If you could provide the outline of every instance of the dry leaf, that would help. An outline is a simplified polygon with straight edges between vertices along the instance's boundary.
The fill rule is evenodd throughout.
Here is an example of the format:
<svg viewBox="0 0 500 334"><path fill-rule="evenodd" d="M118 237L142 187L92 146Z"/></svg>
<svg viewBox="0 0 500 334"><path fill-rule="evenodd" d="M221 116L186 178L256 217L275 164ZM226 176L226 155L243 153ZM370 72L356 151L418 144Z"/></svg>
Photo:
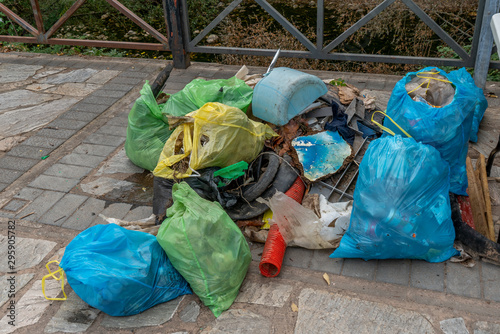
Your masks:
<svg viewBox="0 0 500 334"><path fill-rule="evenodd" d="M327 283L329 285L331 284L330 281L329 275L326 273L324 273L323 276L324 279Z"/></svg>
<svg viewBox="0 0 500 334"><path fill-rule="evenodd" d="M298 310L299 310L297 305L296 304L292 302L291 307L292 311L294 312L298 312Z"/></svg>

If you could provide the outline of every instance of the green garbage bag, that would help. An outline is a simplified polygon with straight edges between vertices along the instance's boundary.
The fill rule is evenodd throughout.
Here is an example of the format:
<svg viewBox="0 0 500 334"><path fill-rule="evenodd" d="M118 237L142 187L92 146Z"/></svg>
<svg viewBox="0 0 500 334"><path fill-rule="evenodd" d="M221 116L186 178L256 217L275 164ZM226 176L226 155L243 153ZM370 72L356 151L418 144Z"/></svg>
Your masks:
<svg viewBox="0 0 500 334"><path fill-rule="evenodd" d="M209 102L219 102L226 105L237 108L245 112L252 101L253 89L242 80L233 77L228 79L217 79L207 81L203 79L196 79L187 84L184 89L172 95L162 108L162 113L173 116L183 116L190 112L197 110L205 104Z"/></svg>
<svg viewBox="0 0 500 334"><path fill-rule="evenodd" d="M239 229L226 213L218 202L211 202L201 198L185 181L174 185L172 194L174 203L167 211L167 218L162 224L157 235L157 240L166 253L172 264L186 280L194 291L202 301L217 317L232 304L246 275L251 259L250 249L244 237Z"/></svg>
<svg viewBox="0 0 500 334"><path fill-rule="evenodd" d="M136 101L129 114L128 118L127 135L125 145L125 150L128 157L135 165L148 170L154 170L158 162L159 157L166 141L170 136L172 132L169 128L167 121L164 119L159 106L156 101L148 82L147 80L140 92L141 96Z"/></svg>
<svg viewBox="0 0 500 334"><path fill-rule="evenodd" d="M141 95L136 101L128 116L127 136L125 146L126 153L130 160L138 166L151 171L155 169L159 159L161 151L172 132L169 128L167 116L183 116L200 108L208 102L218 102L241 109L245 112L252 101L253 89L247 85L241 79L233 78L211 80L195 79L188 84L180 91L170 96L165 104L158 105L147 81L141 91Z"/></svg>

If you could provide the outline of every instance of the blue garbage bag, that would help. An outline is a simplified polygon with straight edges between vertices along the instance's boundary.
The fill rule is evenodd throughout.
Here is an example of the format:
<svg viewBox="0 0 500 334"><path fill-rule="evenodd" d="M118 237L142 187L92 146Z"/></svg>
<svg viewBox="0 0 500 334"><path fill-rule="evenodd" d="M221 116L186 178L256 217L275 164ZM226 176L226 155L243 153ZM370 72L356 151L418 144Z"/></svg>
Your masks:
<svg viewBox="0 0 500 334"><path fill-rule="evenodd" d="M342 238L339 246L330 257L335 258L389 259L420 259L432 262L442 262L459 253L453 247L455 233L451 215L449 196L449 168L436 149L418 142L411 138L404 138L397 136L377 139L371 142L359 168L359 174L354 195L353 208L349 228Z"/></svg>
<svg viewBox="0 0 500 334"><path fill-rule="evenodd" d="M487 105L469 73L464 68L448 73L436 68L429 67L417 72L409 73L397 83L392 92L387 108L387 113L397 124L411 135L416 141L431 145L437 149L450 166L450 191L459 195L467 195L467 177L465 163L467 155L469 138L477 138L477 130ZM405 87L418 73L431 71L437 72L447 78L455 88L455 92L452 102L442 107L434 107L423 102L412 100ZM404 135L387 117L383 125L398 134Z"/></svg>
<svg viewBox="0 0 500 334"><path fill-rule="evenodd" d="M128 316L142 312L157 304L162 303L191 292L187 282L172 265L164 251L156 240L155 236L142 232L128 230L115 224L94 226L82 232L72 240L65 250L60 266L65 271L68 283L79 297L91 306L100 310L112 316Z"/></svg>

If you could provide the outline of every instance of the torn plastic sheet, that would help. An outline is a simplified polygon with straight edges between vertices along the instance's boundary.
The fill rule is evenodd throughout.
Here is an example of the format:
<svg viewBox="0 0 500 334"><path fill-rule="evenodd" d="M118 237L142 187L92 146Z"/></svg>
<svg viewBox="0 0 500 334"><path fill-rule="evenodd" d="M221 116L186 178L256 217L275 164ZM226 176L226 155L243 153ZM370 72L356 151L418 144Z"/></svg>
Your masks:
<svg viewBox="0 0 500 334"><path fill-rule="evenodd" d="M297 152L299 160L302 165L304 172L304 176L311 181L315 181L325 176L335 173L341 168L344 163L345 159L352 155L352 151L351 146L347 144L345 140L340 136L338 132L329 131L325 131L314 135L298 137L292 141L292 145Z"/></svg>

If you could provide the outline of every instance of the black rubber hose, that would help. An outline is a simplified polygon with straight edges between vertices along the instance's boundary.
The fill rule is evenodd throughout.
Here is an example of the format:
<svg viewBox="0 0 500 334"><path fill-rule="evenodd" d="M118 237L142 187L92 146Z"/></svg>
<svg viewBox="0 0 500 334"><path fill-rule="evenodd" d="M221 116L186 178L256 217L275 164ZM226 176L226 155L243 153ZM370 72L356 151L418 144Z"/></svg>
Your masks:
<svg viewBox="0 0 500 334"><path fill-rule="evenodd" d="M172 64L168 64L158 75L154 81L151 85L151 89L155 98L157 97L164 85L167 80L168 79L173 68Z"/></svg>
<svg viewBox="0 0 500 334"><path fill-rule="evenodd" d="M267 167L265 171L261 175L256 183L247 187L243 191L243 197L246 201L251 202L258 198L272 183L278 171L280 164L280 159L278 155L272 154L265 154L262 156L264 160L267 160Z"/></svg>
<svg viewBox="0 0 500 334"><path fill-rule="evenodd" d="M476 252L481 256L500 263L500 244L493 242L478 232L462 221L461 212L456 195L450 193L450 200L452 212L452 218L455 229L455 239L461 242L465 246Z"/></svg>

